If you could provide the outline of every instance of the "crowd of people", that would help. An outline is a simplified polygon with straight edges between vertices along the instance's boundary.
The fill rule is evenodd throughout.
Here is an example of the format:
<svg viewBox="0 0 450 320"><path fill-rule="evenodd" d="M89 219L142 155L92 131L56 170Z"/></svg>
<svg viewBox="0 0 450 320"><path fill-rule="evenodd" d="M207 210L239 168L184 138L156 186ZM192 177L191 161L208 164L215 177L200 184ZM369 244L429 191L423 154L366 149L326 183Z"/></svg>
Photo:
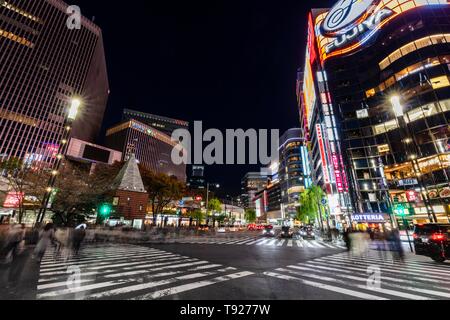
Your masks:
<svg viewBox="0 0 450 320"><path fill-rule="evenodd" d="M398 229L388 230L383 231L385 232L380 232L369 227L366 231L356 230L351 230L350 228L346 228L343 233L343 240L345 243L348 251L359 253L359 254L369 250L369 243L376 243L376 249L384 251L390 251L397 255L398 258L402 260L404 259L404 251L402 243Z"/></svg>
<svg viewBox="0 0 450 320"><path fill-rule="evenodd" d="M86 234L86 225L83 224L73 229L63 228L56 228L54 224L48 223L42 228L27 229L24 224L10 225L8 229L3 231L0 243L0 255L3 260L3 264L8 264L13 262L24 250L26 243L36 244L32 257L36 262L40 262L49 247L54 248L55 256L64 252L67 256L72 255L77 255L79 251Z"/></svg>

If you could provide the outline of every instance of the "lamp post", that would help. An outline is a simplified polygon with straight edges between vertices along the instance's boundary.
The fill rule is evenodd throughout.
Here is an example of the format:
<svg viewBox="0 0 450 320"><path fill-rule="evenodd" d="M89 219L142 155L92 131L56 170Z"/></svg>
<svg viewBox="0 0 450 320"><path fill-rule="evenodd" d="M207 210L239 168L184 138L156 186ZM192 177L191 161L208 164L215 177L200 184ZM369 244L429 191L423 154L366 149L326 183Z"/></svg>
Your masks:
<svg viewBox="0 0 450 320"><path fill-rule="evenodd" d="M44 196L40 210L36 220L37 223L42 223L45 217L46 211L48 207L51 198L54 192L54 187L59 171L61 165L68 148L73 123L77 117L80 108L82 104L81 100L78 98L72 98L70 101L70 105L68 111L66 120L64 126L64 132L59 149L60 151L56 157L56 161L47 185L48 185L46 192Z"/></svg>
<svg viewBox="0 0 450 320"><path fill-rule="evenodd" d="M206 199L206 210L208 216L209 204L209 192L210 184L211 183L207 182L207 186ZM213 184L217 189L220 188L220 185L218 184Z"/></svg>
<svg viewBox="0 0 450 320"><path fill-rule="evenodd" d="M393 95L390 99L391 104L400 129L400 136L404 145L404 149L408 158L410 161L422 195L423 196L428 215L431 222L437 222L437 219L433 210L430 205L430 201L428 193L421 178L422 174L420 168L417 158L419 153L419 149L415 141L412 137L408 124L405 119L404 110L403 106L401 102L401 97L398 95ZM413 142L413 153L411 153L410 146ZM405 225L406 231L408 234L408 226ZM408 138L403 138L406 136ZM406 219L403 220L406 222Z"/></svg>

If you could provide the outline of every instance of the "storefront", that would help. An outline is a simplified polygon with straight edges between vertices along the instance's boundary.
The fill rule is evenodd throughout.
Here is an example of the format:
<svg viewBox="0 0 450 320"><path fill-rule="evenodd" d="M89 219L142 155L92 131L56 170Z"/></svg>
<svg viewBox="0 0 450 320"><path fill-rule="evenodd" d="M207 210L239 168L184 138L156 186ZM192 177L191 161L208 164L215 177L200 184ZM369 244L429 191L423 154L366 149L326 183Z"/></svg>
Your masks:
<svg viewBox="0 0 450 320"><path fill-rule="evenodd" d="M365 214L352 214L352 221L353 229L359 231L365 231L369 228L383 232L388 229L392 228L391 220L388 214L373 213L369 213Z"/></svg>

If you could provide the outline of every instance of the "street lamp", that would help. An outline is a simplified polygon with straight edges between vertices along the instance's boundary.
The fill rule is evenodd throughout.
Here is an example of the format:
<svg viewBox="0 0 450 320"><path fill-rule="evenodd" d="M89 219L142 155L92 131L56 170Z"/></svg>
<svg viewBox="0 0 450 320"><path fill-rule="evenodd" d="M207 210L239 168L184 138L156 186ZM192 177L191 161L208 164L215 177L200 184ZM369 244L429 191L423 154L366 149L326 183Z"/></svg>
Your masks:
<svg viewBox="0 0 450 320"><path fill-rule="evenodd" d="M208 215L209 196L209 189L211 184L208 182L207 181L207 185L206 200L206 211ZM218 184L213 184L213 187L214 185L216 189L220 188L220 185Z"/></svg>
<svg viewBox="0 0 450 320"><path fill-rule="evenodd" d="M46 190L47 191L43 199L41 208L37 217L36 222L41 223L45 219L46 210L48 206L53 193L54 193L54 187L63 158L64 160L64 155L67 153L68 145L70 138L72 126L73 121L75 121L79 112L79 110L82 105L82 102L79 98L75 97L70 100L70 104L68 110L66 121L64 125L65 129L64 134L61 140L60 152L56 156L55 168L51 171L51 175L48 182L48 186Z"/></svg>

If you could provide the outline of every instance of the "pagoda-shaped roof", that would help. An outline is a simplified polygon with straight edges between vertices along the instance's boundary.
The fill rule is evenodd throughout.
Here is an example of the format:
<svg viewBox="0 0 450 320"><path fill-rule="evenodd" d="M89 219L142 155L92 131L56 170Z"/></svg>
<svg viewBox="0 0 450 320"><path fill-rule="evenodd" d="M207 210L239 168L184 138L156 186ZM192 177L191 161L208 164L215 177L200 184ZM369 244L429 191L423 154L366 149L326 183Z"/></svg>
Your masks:
<svg viewBox="0 0 450 320"><path fill-rule="evenodd" d="M112 190L121 190L135 192L146 193L140 172L137 163L137 161L134 154L132 154L124 165L112 184Z"/></svg>

